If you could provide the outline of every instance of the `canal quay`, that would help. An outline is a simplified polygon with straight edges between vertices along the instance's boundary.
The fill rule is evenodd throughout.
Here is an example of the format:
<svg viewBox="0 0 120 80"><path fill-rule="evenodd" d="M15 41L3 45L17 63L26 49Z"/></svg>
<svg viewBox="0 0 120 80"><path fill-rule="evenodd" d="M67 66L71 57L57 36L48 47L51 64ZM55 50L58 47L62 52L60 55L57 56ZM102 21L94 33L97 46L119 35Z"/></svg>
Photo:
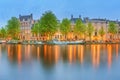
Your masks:
<svg viewBox="0 0 120 80"><path fill-rule="evenodd" d="M117 80L120 76L119 67L120 69L120 44L102 44L82 45L45 45L32 45L14 44L0 44L0 80L39 80L37 79L45 80L74 80L72 79L81 80L90 80L88 79L97 80Z"/></svg>

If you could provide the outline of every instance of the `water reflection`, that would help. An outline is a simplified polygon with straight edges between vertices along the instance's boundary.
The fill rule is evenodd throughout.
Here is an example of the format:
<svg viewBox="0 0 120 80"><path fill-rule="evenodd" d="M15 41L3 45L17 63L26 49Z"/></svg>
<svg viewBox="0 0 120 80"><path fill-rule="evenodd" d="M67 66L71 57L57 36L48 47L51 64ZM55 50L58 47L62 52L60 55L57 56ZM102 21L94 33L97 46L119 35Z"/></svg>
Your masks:
<svg viewBox="0 0 120 80"><path fill-rule="evenodd" d="M92 63L94 67L98 67L100 62L100 45L91 45L91 51L92 55L91 53L92 57L91 55L92 59Z"/></svg>
<svg viewBox="0 0 120 80"><path fill-rule="evenodd" d="M112 46L111 45L107 45L108 55L108 66L110 69L112 62Z"/></svg>
<svg viewBox="0 0 120 80"><path fill-rule="evenodd" d="M116 44L116 59L118 59L118 52L119 54L118 50L118 46L120 45Z"/></svg>
<svg viewBox="0 0 120 80"><path fill-rule="evenodd" d="M0 47L0 60L2 56L1 49L1 45Z"/></svg>
<svg viewBox="0 0 120 80"><path fill-rule="evenodd" d="M22 55L21 50L21 45L18 45L17 47L18 51L17 49L18 53L18 59L17 57L18 61L18 65L21 65L21 60L22 58L21 53Z"/></svg>
<svg viewBox="0 0 120 80"><path fill-rule="evenodd" d="M78 57L80 61L81 65L83 63L84 53L84 49L83 45L78 45Z"/></svg>
<svg viewBox="0 0 120 80"><path fill-rule="evenodd" d="M34 60L36 60L40 62L42 62L43 66L47 67L51 67L55 65L61 61L66 62L66 61L71 64L74 63L79 62L79 64L83 65L85 62L85 64L88 63L92 63L93 67L95 68L101 66L99 65L103 65L103 63L107 63L108 64L108 68L111 68L112 64L112 63L114 59L115 58L117 59L119 54L119 45L117 44L110 44L108 45L8 45L6 46L7 50L8 58L10 62L16 62L19 66L22 65L22 62L30 62ZM1 48L2 44L0 47L0 57L1 55ZM115 55L116 56L114 58L113 56Z"/></svg>

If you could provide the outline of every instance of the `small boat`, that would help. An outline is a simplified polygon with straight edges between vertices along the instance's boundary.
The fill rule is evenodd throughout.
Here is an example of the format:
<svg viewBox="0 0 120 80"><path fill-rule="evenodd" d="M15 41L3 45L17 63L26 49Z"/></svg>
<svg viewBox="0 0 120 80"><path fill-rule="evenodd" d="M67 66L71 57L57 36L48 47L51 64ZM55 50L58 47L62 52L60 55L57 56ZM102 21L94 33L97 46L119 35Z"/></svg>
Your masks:
<svg viewBox="0 0 120 80"><path fill-rule="evenodd" d="M82 40L78 40L80 41L70 41L66 44L82 44L86 43Z"/></svg>
<svg viewBox="0 0 120 80"><path fill-rule="evenodd" d="M67 43L67 41L61 41L57 40L54 40L46 42L46 44L51 44L62 45L66 45Z"/></svg>
<svg viewBox="0 0 120 80"><path fill-rule="evenodd" d="M6 44L16 44L20 43L16 40L11 40L6 42L8 43Z"/></svg>
<svg viewBox="0 0 120 80"><path fill-rule="evenodd" d="M23 44L25 45L28 44L28 41L24 41L20 43Z"/></svg>
<svg viewBox="0 0 120 80"><path fill-rule="evenodd" d="M44 44L44 43L40 41L36 41L35 44Z"/></svg>
<svg viewBox="0 0 120 80"><path fill-rule="evenodd" d="M8 42L5 40L0 40L0 44Z"/></svg>
<svg viewBox="0 0 120 80"><path fill-rule="evenodd" d="M65 41L53 41L53 44L61 44L62 45L63 44L64 45L68 43Z"/></svg>

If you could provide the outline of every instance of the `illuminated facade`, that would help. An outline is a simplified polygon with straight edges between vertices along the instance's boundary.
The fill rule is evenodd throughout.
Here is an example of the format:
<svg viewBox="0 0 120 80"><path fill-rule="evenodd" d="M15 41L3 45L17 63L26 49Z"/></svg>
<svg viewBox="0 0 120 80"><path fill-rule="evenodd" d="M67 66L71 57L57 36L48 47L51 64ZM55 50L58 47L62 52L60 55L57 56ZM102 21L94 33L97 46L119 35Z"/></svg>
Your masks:
<svg viewBox="0 0 120 80"><path fill-rule="evenodd" d="M120 31L120 22L118 20L114 21L109 20L105 19L96 18L90 19L88 17L84 17L83 20L80 15L79 18L74 18L72 14L71 17L70 21L71 19L71 23L72 29L75 25L76 20L81 19L83 23L87 25L89 22L93 24L92 25L94 28L94 32L92 38L92 39L96 39L95 38L97 35L97 39L100 40L99 29L100 31L101 27L103 27L105 31L105 35L103 37L104 40L110 39L110 37L108 31L109 22L115 22L118 29L117 34L116 33L115 38L119 38L120 40L120 35L119 37Z"/></svg>
<svg viewBox="0 0 120 80"><path fill-rule="evenodd" d="M111 39L110 38L108 31L109 22L112 22L110 21L112 20L102 19L97 18L91 19L90 19L87 17L81 18L80 14L78 18L74 18L72 14L71 16L71 20L70 18L71 24L71 31L67 36L67 40L72 40L76 39L76 35L74 34L73 33L73 29L75 25L75 22L79 19L81 19L84 24L87 25L89 22L92 23L93 27L94 25L94 30L92 38L92 40L100 40L101 38L99 34L99 29L100 31L101 27L103 27L105 31L105 35L103 37L104 41L105 40ZM25 15L23 16L19 15L20 25L21 23L21 28L20 39L25 40L30 40L34 38L34 40L39 40L37 39L44 40L42 37L42 36L35 37L37 36L33 35L32 36L31 29L33 27L34 23L39 22L34 20L33 19L33 15L31 14L29 15ZM59 28L58 31L57 30L53 37L53 39L64 40L62 33L61 35ZM119 36L120 32L120 23L117 19L116 21L112 21L113 22L115 22L117 26L118 30L117 34L115 35L115 39L120 39L120 34ZM86 37L86 41L87 40L90 38ZM59 23L61 22L59 21L58 21ZM80 36L83 37L85 36Z"/></svg>
<svg viewBox="0 0 120 80"><path fill-rule="evenodd" d="M32 14L28 15L24 15L24 16L19 15L20 24L21 26L20 25L21 31L20 36L21 34L20 39L25 40L30 40L32 35L31 33L31 29L34 23L33 16Z"/></svg>

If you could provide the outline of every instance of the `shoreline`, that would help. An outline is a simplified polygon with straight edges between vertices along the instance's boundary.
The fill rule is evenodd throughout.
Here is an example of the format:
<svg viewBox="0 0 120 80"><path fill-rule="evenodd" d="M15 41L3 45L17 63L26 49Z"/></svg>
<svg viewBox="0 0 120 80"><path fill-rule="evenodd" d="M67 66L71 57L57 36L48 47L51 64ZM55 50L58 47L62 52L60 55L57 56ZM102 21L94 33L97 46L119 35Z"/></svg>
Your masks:
<svg viewBox="0 0 120 80"><path fill-rule="evenodd" d="M91 45L98 44L96 45L101 44L99 45L106 44L120 44L120 42L89 42L75 43L54 43L50 42L52 43L46 42L42 42L44 43L0 43L1 44L15 44L28 45Z"/></svg>

